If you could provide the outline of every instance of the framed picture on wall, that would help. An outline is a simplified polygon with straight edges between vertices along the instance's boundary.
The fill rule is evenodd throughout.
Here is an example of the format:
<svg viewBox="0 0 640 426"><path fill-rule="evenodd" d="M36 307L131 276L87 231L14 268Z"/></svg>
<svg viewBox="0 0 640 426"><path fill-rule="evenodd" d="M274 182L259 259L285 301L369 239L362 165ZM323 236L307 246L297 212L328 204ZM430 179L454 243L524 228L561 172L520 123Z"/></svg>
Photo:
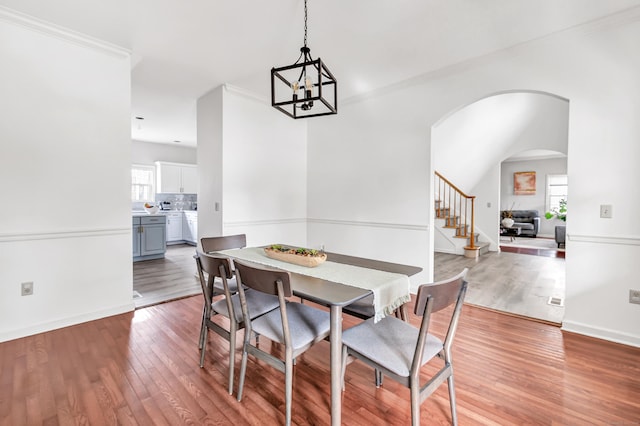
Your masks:
<svg viewBox="0 0 640 426"><path fill-rule="evenodd" d="M530 171L526 172L514 172L514 195L535 195L536 191L536 171Z"/></svg>

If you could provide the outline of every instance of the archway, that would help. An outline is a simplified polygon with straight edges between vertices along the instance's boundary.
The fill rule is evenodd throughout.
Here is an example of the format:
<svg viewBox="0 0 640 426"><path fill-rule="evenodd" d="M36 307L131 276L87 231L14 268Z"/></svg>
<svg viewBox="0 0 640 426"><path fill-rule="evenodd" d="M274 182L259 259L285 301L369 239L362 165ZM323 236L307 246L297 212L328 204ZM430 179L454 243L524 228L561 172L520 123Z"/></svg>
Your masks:
<svg viewBox="0 0 640 426"><path fill-rule="evenodd" d="M445 116L432 127L432 168L442 174L467 194L475 196L474 230L487 245L490 251L496 252L500 251L500 229L499 224L500 210L504 210L501 187L501 164L506 159L526 153L537 155L539 159L530 158L526 164L539 166L539 179L532 197L519 199L522 208L538 210L544 216L545 206L545 186L547 170L542 165L541 153L555 152L564 155L564 170L566 174L566 156L568 144L569 101L552 94L533 91L512 91L493 94L459 108ZM437 247L444 237L435 219L432 225L434 237L434 270L437 270L435 253L448 252Z"/></svg>

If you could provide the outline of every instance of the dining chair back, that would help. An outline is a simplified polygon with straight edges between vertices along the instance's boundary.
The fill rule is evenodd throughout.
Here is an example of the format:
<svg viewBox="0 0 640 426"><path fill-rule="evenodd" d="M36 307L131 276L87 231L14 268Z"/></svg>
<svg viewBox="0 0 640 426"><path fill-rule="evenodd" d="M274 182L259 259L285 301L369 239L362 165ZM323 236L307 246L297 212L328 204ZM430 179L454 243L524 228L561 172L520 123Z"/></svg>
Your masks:
<svg viewBox="0 0 640 426"><path fill-rule="evenodd" d="M217 251L238 248L242 248L246 246L246 234L239 234L228 236L204 237L200 240L203 253L211 253ZM210 274L206 273L205 276L209 290L209 301L215 297L224 294L224 288L221 280L219 276L217 268L213 268L214 273ZM233 263L232 262L230 271L231 277L226 278L230 292L233 294L237 293L237 285L234 273ZM203 340L206 332L205 327L205 308L203 305L203 311L199 343L199 348L202 349Z"/></svg>
<svg viewBox="0 0 640 426"><path fill-rule="evenodd" d="M330 331L330 320L328 312L308 305L287 300L292 294L290 274L285 271L239 261L235 261L236 271L239 287L239 293L245 326L245 333L237 399L241 402L243 392L248 356L250 354L272 366L285 374L285 425L291 425L291 407L293 383L293 370L294 360L317 342L326 338ZM252 291L260 292L278 297L280 307L257 318L251 318L246 296ZM252 331L272 341L284 345L284 360L279 358L251 343L249 336Z"/></svg>
<svg viewBox="0 0 640 426"><path fill-rule="evenodd" d="M236 235L225 236L209 237L204 237L200 239L202 251L206 253L237 248L241 248L246 247L246 234L238 234Z"/></svg>
<svg viewBox="0 0 640 426"><path fill-rule="evenodd" d="M238 330L244 328L244 322L238 294L231 291L228 280L233 277L231 270L231 261L228 257L210 255L198 252L196 259L199 277L204 298L204 307L200 346L200 367L204 367L204 361L209 330L212 330L229 342L229 369L228 390L229 394L233 393L236 344L236 335ZM276 296L269 296L259 292L247 292L246 297L247 305L253 319L276 308L280 305ZM224 297L214 302L211 289L205 276L205 272L209 277L216 275L221 278ZM213 320L216 315L221 315L228 318L228 329ZM236 292L238 287L233 287Z"/></svg>
<svg viewBox="0 0 640 426"><path fill-rule="evenodd" d="M452 422L457 425L456 404L451 349L467 288L465 277L469 269L465 268L462 272L451 278L434 283L421 285L416 296L414 314L420 318L420 328L389 315L377 323L371 318L343 332L343 388L346 367L350 357L361 360L375 369L376 386L381 386L383 375L388 376L410 389L412 425L420 425L420 404L446 380L448 384ZM442 313L447 315L448 321L444 336L437 337L429 331L431 315L446 308L452 308ZM422 367L434 358L438 358L442 363L442 367L423 384L420 383Z"/></svg>

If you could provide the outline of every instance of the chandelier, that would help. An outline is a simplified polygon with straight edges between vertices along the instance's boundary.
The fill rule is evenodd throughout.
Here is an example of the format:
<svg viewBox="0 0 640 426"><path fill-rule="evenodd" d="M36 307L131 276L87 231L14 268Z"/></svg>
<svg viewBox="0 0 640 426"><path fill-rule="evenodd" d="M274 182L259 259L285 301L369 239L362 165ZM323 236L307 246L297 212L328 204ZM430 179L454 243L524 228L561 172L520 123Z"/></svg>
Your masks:
<svg viewBox="0 0 640 426"><path fill-rule="evenodd" d="M337 114L337 81L320 58L313 59L307 46L307 0L304 0L304 44L300 51L300 55L294 64L271 69L271 102L273 107L294 119Z"/></svg>

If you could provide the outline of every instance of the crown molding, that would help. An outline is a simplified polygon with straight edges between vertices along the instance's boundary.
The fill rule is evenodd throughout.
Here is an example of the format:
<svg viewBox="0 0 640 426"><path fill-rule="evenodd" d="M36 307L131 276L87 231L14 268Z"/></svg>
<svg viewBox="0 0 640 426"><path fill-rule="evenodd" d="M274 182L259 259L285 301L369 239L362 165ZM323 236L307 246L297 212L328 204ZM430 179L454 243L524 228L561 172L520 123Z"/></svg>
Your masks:
<svg viewBox="0 0 640 426"><path fill-rule="evenodd" d="M0 5L0 20L12 24L49 36L84 47L96 50L119 57L129 58L131 55L131 51L119 46L54 24L48 22Z"/></svg>
<svg viewBox="0 0 640 426"><path fill-rule="evenodd" d="M230 92L266 105L269 105L270 101L266 98L250 90L246 89L228 83L224 83L223 87L225 91Z"/></svg>

